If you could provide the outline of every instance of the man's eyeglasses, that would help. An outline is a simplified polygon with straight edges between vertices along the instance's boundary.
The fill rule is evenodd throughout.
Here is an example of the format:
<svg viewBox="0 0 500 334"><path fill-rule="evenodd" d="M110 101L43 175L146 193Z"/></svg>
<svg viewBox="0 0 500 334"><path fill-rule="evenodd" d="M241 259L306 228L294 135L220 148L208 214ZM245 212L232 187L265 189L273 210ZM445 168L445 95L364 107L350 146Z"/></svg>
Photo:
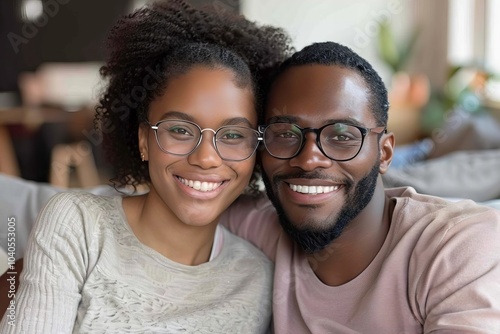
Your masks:
<svg viewBox="0 0 500 334"><path fill-rule="evenodd" d="M385 127L366 128L342 123L334 123L328 124L320 128L302 128L295 124L289 123L273 123L266 126L259 126L259 130L263 137L264 144L269 154L278 159L290 159L297 156L301 151L305 144L305 136L307 132L314 132L316 135L316 144L324 155L333 160L338 161L347 161L352 159L357 156L361 149L365 138L370 132L380 134L386 130Z"/></svg>
<svg viewBox="0 0 500 334"><path fill-rule="evenodd" d="M249 127L232 125L227 126L223 126L216 130L209 128L202 129L196 124L192 122L183 120L163 120L153 125L148 122L147 123L155 132L157 142L161 150L167 153L181 156L191 154L201 143L203 132L207 130L214 133L213 140L214 147L221 159L228 161L240 161L245 160L252 156L258 146L261 139L258 131Z"/></svg>

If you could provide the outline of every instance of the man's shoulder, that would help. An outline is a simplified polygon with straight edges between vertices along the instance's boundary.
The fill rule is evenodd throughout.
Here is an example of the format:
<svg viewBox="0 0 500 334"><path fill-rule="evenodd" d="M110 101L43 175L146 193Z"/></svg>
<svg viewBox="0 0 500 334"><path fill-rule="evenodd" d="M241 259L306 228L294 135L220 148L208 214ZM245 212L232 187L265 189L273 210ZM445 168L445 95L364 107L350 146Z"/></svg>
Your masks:
<svg viewBox="0 0 500 334"><path fill-rule="evenodd" d="M385 190L387 197L397 203L395 213L412 211L412 216L406 216L407 219L412 217L420 219L426 216L434 217L438 220L444 217L448 219L455 219L460 222L470 217L474 217L480 215L484 215L494 220L500 220L500 211L496 209L468 199L459 199L445 198L429 195L419 193L411 187L404 187L400 188L391 188Z"/></svg>
<svg viewBox="0 0 500 334"><path fill-rule="evenodd" d="M467 246L473 243L482 244L469 249L474 253L479 247L496 248L500 237L500 211L477 203L471 200L450 200L428 195L420 194L411 188L385 190L390 198L396 201L396 206L392 217L391 238L396 243L402 241L415 252L422 252L427 253L432 249L436 252L458 249L462 252L467 250Z"/></svg>
<svg viewBox="0 0 500 334"><path fill-rule="evenodd" d="M232 205L234 206L238 206L247 210L251 211L255 210L257 211L264 210L268 210L275 211L274 207L269 199L265 193L260 193L256 195L248 195L244 194L240 195L237 199Z"/></svg>
<svg viewBox="0 0 500 334"><path fill-rule="evenodd" d="M499 311L497 283L500 277L500 211L477 203L471 200L451 200L417 193L414 189L403 189L386 191L390 198L396 200L396 208L393 214L390 239L390 255L384 256L387 262L392 261L390 265L405 268L403 277L409 298L410 307L414 310L419 310L421 305L427 305L425 311L415 313L429 328L433 326L436 319L447 319L453 324L462 321L472 324L472 327L491 326L482 320ZM476 310L485 310L483 314ZM486 296L483 291L490 291Z"/></svg>
<svg viewBox="0 0 500 334"><path fill-rule="evenodd" d="M249 241L263 251L269 258L274 259L278 240L283 232L275 210L273 206L266 196L262 195L257 197L244 195L237 199L223 214L220 218L220 223L227 228L233 233L244 239Z"/></svg>
<svg viewBox="0 0 500 334"><path fill-rule="evenodd" d="M273 265L269 258L260 250L250 242L232 233L222 226L220 226L222 229L224 237L224 249L223 254L225 254L235 262L240 263L242 262L255 268L260 267L264 271L268 273L272 272Z"/></svg>
<svg viewBox="0 0 500 334"><path fill-rule="evenodd" d="M233 255L238 254L237 257L245 257L249 255L254 256L260 259L264 259L266 263L268 260L264 253L255 246L250 242L239 236L233 233L223 226L219 225L222 230L224 241L224 245L223 247L230 251Z"/></svg>
<svg viewBox="0 0 500 334"><path fill-rule="evenodd" d="M237 222L238 225L245 223L251 224L257 228L268 226L273 224L271 223L275 221L277 217L275 209L271 202L264 193L256 196L242 195L234 202L231 205L224 216L227 219L231 221L231 223Z"/></svg>

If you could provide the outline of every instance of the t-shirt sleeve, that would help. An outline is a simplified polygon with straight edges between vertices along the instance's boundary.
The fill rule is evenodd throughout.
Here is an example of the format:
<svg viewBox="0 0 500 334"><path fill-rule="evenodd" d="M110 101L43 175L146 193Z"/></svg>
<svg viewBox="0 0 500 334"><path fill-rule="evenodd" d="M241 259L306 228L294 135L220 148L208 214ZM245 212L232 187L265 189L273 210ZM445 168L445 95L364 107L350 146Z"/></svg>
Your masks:
<svg viewBox="0 0 500 334"><path fill-rule="evenodd" d="M228 209L221 217L220 222L233 233L249 241L264 252L274 262L278 241L282 234L282 229L278 222L276 212L270 201L264 196L256 198L249 196L240 196Z"/></svg>
<svg viewBox="0 0 500 334"><path fill-rule="evenodd" d="M15 296L15 316L9 318L9 312L6 313L0 325L0 333L71 333L76 319L78 305L81 299L80 292L85 279L88 260L86 248L86 242L88 235L83 223L86 213L78 206L76 194L62 193L52 197L42 211L30 235L27 251L24 260L24 267L21 275L19 289Z"/></svg>
<svg viewBox="0 0 500 334"><path fill-rule="evenodd" d="M424 320L424 333L500 333L500 212L493 209L479 209L471 212L465 211L457 222L451 222L435 235L440 236L436 241L425 246L427 254L422 251L421 258L431 258L430 264L420 270L416 267L414 272L421 272L420 276L416 278L418 282L415 293L416 299L416 307ZM420 263L416 260L414 264Z"/></svg>

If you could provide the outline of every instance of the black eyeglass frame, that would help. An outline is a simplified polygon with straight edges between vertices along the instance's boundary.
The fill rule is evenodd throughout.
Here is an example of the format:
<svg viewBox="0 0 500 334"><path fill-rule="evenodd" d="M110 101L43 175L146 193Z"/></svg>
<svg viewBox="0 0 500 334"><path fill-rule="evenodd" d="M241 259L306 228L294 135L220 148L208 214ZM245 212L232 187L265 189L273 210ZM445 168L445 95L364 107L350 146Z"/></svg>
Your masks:
<svg viewBox="0 0 500 334"><path fill-rule="evenodd" d="M292 159L299 155L304 147L306 142L305 138L306 132L313 132L317 135L315 140L316 144L320 150L325 156L334 161L342 162L349 161L355 158L360 152L363 146L365 138L368 134L372 132L378 134L387 133L387 129L385 126L379 127L368 128L355 125L338 122L336 123L329 123L319 128L315 128L309 127L303 128L298 125L294 123L278 122L272 124L264 125L259 125L258 128L263 143L266 150L269 154L275 158L283 160L287 160ZM329 156L324 150L321 144L320 137L321 139L320 133L327 127L336 124L343 124L354 127L360 130L362 138L361 139L361 143L358 150L354 156L348 159L336 159ZM301 142L298 149L294 154L289 157L280 157L275 155L271 153L267 147L265 137L265 132L269 126L273 125L276 124L289 124L294 126L298 128L301 132Z"/></svg>
<svg viewBox="0 0 500 334"><path fill-rule="evenodd" d="M150 128L154 130L155 134L156 141L159 147L163 152L174 155L179 156L185 156L189 155L195 151L199 146L203 138L203 133L205 130L209 130L213 132L213 136L212 140L213 146L216 152L221 159L225 161L232 161L237 162L246 160L250 158L255 152L263 139L261 136L260 132L256 130L249 127L234 125L228 125L220 127L216 130L210 128L206 128L202 129L199 125L193 122L185 120L169 119L164 119L166 120L161 120L154 124L151 124L147 119L145 122ZM170 152L163 148L159 141L158 132L159 127L163 122L175 121L184 122L193 125L200 130L200 135L198 140L193 149L187 153L182 154ZM217 132L226 128L244 128L252 131L256 133L257 137L257 142L253 150L249 156L245 158L241 159L227 159L221 156L217 144Z"/></svg>

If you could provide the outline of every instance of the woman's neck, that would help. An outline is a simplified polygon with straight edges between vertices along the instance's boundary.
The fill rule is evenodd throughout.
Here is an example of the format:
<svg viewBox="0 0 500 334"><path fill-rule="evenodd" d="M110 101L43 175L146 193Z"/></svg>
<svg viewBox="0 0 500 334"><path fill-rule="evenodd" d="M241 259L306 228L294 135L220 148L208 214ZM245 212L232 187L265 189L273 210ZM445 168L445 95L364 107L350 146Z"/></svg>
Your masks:
<svg viewBox="0 0 500 334"><path fill-rule="evenodd" d="M210 255L214 239L217 224L215 223L204 226L191 226L186 224L181 221L166 207L164 203L157 200L150 194L124 198L123 203L123 207L130 227L140 242L158 252L169 259L175 262L187 265L198 265L209 261Z"/></svg>

